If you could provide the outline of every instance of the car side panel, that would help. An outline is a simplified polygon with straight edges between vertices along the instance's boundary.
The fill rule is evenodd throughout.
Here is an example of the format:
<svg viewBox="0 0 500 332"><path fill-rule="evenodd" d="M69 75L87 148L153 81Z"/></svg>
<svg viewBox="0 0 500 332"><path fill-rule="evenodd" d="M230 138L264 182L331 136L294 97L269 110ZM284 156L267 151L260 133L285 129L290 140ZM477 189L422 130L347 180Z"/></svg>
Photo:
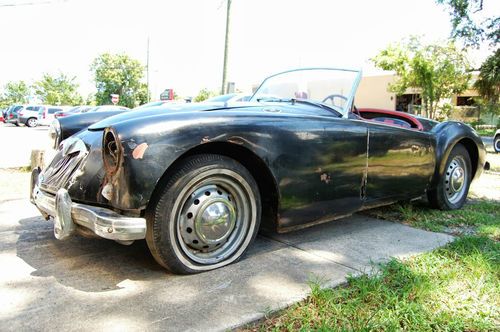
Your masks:
<svg viewBox="0 0 500 332"><path fill-rule="evenodd" d="M369 131L369 151L366 201L365 206L379 201L403 198L413 198L424 195L435 169L435 152L431 142L432 134L425 132L383 124L371 121L367 123Z"/></svg>

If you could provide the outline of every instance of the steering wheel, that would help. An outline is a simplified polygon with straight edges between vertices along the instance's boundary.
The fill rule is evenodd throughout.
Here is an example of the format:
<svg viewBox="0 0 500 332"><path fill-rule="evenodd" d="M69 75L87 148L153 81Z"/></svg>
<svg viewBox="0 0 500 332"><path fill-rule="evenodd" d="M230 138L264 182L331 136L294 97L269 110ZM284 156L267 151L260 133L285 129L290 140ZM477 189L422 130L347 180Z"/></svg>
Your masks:
<svg viewBox="0 0 500 332"><path fill-rule="evenodd" d="M338 98L341 99L345 101L349 100L345 96L337 94L333 94L324 98L322 101L324 103L330 100L332 105L337 106L334 101L336 99L334 98ZM340 108L340 105L339 106Z"/></svg>

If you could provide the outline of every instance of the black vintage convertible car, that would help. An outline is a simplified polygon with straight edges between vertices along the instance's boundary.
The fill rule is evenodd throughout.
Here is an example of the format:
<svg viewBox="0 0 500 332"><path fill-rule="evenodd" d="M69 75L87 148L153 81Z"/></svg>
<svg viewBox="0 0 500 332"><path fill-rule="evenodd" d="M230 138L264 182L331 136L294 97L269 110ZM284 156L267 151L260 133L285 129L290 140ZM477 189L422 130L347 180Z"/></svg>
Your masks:
<svg viewBox="0 0 500 332"><path fill-rule="evenodd" d="M354 108L354 95L361 76L360 71L322 68L311 68L285 72L266 78L249 102L230 105L212 105L207 103L164 106L112 115L103 113L101 122L94 114L91 120L79 115L57 120L52 130L58 151L49 166L32 174L32 201L47 219L54 219L56 238L63 239L75 233L104 237L125 244L144 238L158 263L175 273L194 273L214 269L234 262L241 257L260 229L284 232L340 218L361 210L427 195L431 206L442 209L458 209L464 204L471 181L479 176L485 164L485 149L478 135L468 126L458 122L437 122L394 111Z"/></svg>

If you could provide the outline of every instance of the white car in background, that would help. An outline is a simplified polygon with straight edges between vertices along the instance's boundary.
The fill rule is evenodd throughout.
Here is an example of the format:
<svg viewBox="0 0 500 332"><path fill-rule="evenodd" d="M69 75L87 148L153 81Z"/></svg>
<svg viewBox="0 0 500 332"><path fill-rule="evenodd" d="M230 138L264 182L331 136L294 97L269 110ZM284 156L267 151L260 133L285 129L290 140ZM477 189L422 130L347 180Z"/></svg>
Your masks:
<svg viewBox="0 0 500 332"><path fill-rule="evenodd" d="M18 123L30 127L35 127L39 124L38 123L37 117L40 106L36 105L23 105L22 109L19 110L17 114L18 116Z"/></svg>
<svg viewBox="0 0 500 332"><path fill-rule="evenodd" d="M496 129L498 130L496 131L493 140L493 146L496 153L500 153L500 129Z"/></svg>
<svg viewBox="0 0 500 332"><path fill-rule="evenodd" d="M40 105L40 108L38 112L38 125L45 126L50 126L52 122L55 118L55 113L58 112L63 112L68 110L72 107L70 106L58 106Z"/></svg>

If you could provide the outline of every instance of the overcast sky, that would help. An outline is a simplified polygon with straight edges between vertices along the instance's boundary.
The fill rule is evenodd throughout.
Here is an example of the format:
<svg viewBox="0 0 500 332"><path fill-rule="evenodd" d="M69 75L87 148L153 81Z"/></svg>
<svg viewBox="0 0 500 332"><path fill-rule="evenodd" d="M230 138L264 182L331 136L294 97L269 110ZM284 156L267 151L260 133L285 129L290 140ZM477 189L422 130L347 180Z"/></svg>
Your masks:
<svg viewBox="0 0 500 332"><path fill-rule="evenodd" d="M104 52L125 53L146 64L148 36L150 41L150 88L155 100L165 88L173 88L181 96L195 95L201 88L220 90L222 70L226 2L221 0L0 0L0 86L11 80L36 81L43 73L56 74L60 72L76 77L83 96L95 91L89 67L94 57ZM450 29L449 16L444 7L436 5L434 0L307 0L232 0L228 80L236 82L237 87L245 89L273 73L298 67L317 66L362 68L366 75L375 74L375 70L368 60L388 44L410 35L423 35L429 41L444 40L449 36ZM486 0L484 13L500 15L500 0ZM471 55L480 62L488 53L484 51Z"/></svg>

